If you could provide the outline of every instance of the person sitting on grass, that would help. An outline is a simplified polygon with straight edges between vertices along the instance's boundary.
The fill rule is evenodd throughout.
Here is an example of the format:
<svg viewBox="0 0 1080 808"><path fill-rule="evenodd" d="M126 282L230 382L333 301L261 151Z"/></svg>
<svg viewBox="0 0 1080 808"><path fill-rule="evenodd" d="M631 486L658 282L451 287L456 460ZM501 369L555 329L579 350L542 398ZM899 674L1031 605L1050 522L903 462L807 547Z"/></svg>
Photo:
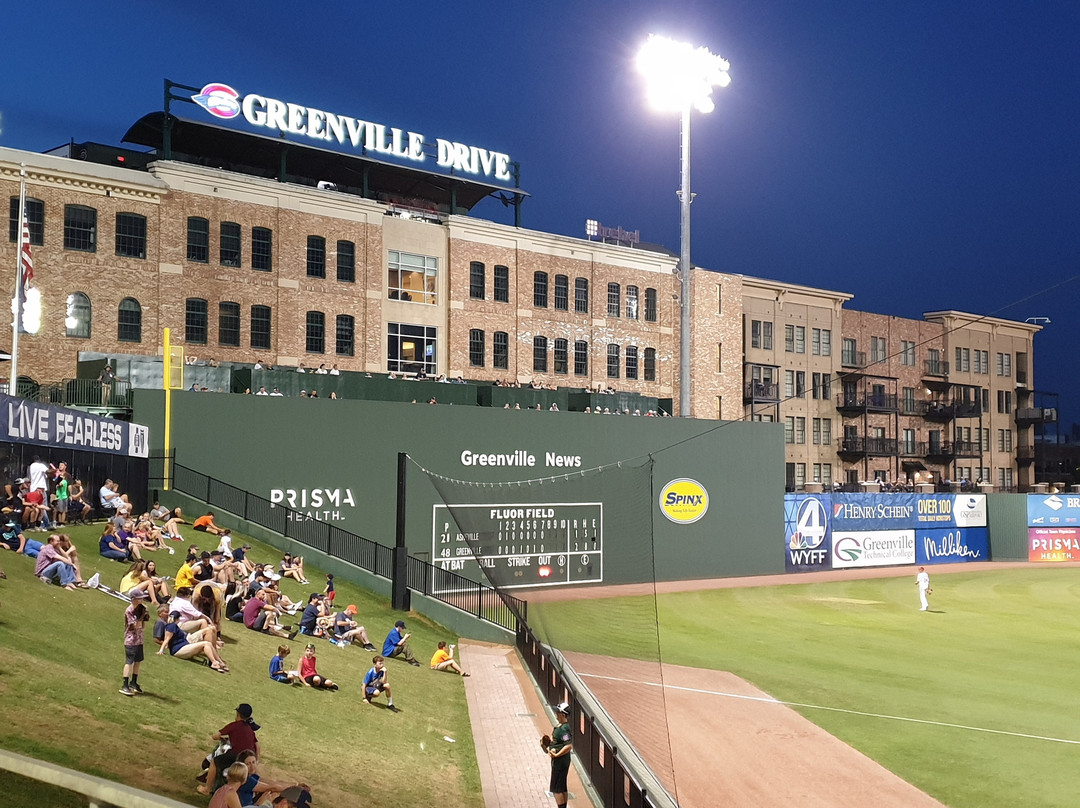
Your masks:
<svg viewBox="0 0 1080 808"><path fill-rule="evenodd" d="M80 564L77 549L68 534L58 534L59 541L59 549L63 550L68 556L73 567L76 577L75 582L77 586L86 586L82 577Z"/></svg>
<svg viewBox="0 0 1080 808"><path fill-rule="evenodd" d="M134 522L134 527L130 530L142 547L151 550L166 549L170 554L174 554L173 548L168 545L160 529L156 527L145 514L140 519Z"/></svg>
<svg viewBox="0 0 1080 808"><path fill-rule="evenodd" d="M199 793L209 796L210 792L221 785L217 781L219 771L225 770L236 761L244 751L253 751L257 759L261 754L256 733L261 728L252 718L253 710L250 704L242 703L236 708L236 716L234 720L212 735L212 739L216 741L228 740L231 750L218 756L210 758L205 778L199 777L205 784L196 788Z"/></svg>
<svg viewBox="0 0 1080 808"><path fill-rule="evenodd" d="M316 671L316 657L314 644L308 644L305 649L304 656L300 659L299 674L304 684L314 688L327 689L333 691L338 691L338 685L331 680L323 677Z"/></svg>
<svg viewBox="0 0 1080 808"><path fill-rule="evenodd" d="M204 630L213 626L212 620L208 617L193 603L192 598L194 591L188 587L177 588L174 598L169 603L169 612L179 612L181 616L180 626L186 632L190 633Z"/></svg>
<svg viewBox="0 0 1080 808"><path fill-rule="evenodd" d="M141 560L133 563L120 581L119 591L133 600L136 592L143 592L157 606L162 599L167 600L169 596L167 586L159 579L154 578L148 570L148 566L151 562Z"/></svg>
<svg viewBox="0 0 1080 808"><path fill-rule="evenodd" d="M336 639L336 644L343 647L359 639L366 651L376 651L375 646L370 643L365 627L359 625L353 618L357 613L357 607L353 604L349 604L343 612L337 613L334 617L334 632Z"/></svg>
<svg viewBox="0 0 1080 808"><path fill-rule="evenodd" d="M438 648L431 658L430 666L432 670L445 671L454 671L463 677L467 677L471 674L465 673L453 658L455 646L452 644L448 646L445 641L438 642Z"/></svg>
<svg viewBox="0 0 1080 808"><path fill-rule="evenodd" d="M270 678L277 682L289 684L300 683L300 677L297 671L286 671L285 658L290 654L291 650L288 645L278 645L277 653L271 660L269 666L269 674Z"/></svg>
<svg viewBox="0 0 1080 808"><path fill-rule="evenodd" d="M300 556L296 556L286 553L281 563L280 570L281 577L289 577L304 585L309 583L305 576L303 567L304 559Z"/></svg>
<svg viewBox="0 0 1080 808"><path fill-rule="evenodd" d="M99 541L99 554L105 558L122 562L141 560L141 554L137 546L130 544L124 539L117 535L116 527L111 522L106 524L104 531Z"/></svg>
<svg viewBox="0 0 1080 808"><path fill-rule="evenodd" d="M248 767L248 779L237 792L242 806L267 805L280 793L291 787L293 784L269 781L259 775L257 768L258 764L256 755L252 750L246 750L239 755L238 762L242 763ZM308 788L302 784L294 784L299 788Z"/></svg>
<svg viewBox="0 0 1080 808"><path fill-rule="evenodd" d="M247 781L249 774L248 768L244 763L236 762L229 766L226 772L226 783L214 792L207 808L243 808L237 792Z"/></svg>
<svg viewBox="0 0 1080 808"><path fill-rule="evenodd" d="M182 524L189 524L183 519L181 509L178 507L169 512L162 527L162 532L165 537L180 540L182 537L179 526Z"/></svg>
<svg viewBox="0 0 1080 808"><path fill-rule="evenodd" d="M404 620L398 620L393 628L388 634L384 642L383 656L388 658L398 657L418 668L420 663L414 658L408 643L411 633L402 633L406 626Z"/></svg>
<svg viewBox="0 0 1080 808"><path fill-rule="evenodd" d="M237 565L238 580L248 577L255 570L255 566L251 559L247 557L247 552L252 549L250 544L245 543L241 547L232 549L231 553L233 562Z"/></svg>
<svg viewBox="0 0 1080 808"><path fill-rule="evenodd" d="M69 555L60 548L61 538L59 534L55 534L49 537L47 544L42 547L37 556L35 567L35 575L46 583L51 583L55 580L66 589L75 591L76 587L77 576Z"/></svg>
<svg viewBox="0 0 1080 808"><path fill-rule="evenodd" d="M0 532L0 546L35 559L44 545L36 540L26 538L22 531L14 521L9 520Z"/></svg>
<svg viewBox="0 0 1080 808"><path fill-rule="evenodd" d="M195 632L189 635L180 628L179 621L181 616L179 612L172 611L169 615L169 621L166 625L158 655L164 655L167 649L169 654L181 659L192 659L196 657L204 657L212 669L220 673L228 673L229 670L224 660L219 656L214 641L202 639L203 632Z"/></svg>
<svg viewBox="0 0 1080 808"><path fill-rule="evenodd" d="M322 636L322 632L319 628L317 622L319 618L328 616L324 598L318 593L311 593L307 605L302 612L299 624L300 633L309 636Z"/></svg>
<svg viewBox="0 0 1080 808"><path fill-rule="evenodd" d="M245 604L243 612L245 626L251 630L268 633L273 635L291 640L295 637L297 631L289 632L277 624L277 609L267 601L266 589L261 589Z"/></svg>
<svg viewBox="0 0 1080 808"><path fill-rule="evenodd" d="M367 705L371 705L373 699L385 693L389 709L395 712L399 711L394 705L386 670L384 657L376 655L373 659L373 666L365 675L363 684L364 688L363 703Z"/></svg>
<svg viewBox="0 0 1080 808"><path fill-rule="evenodd" d="M216 525L214 521L215 514L209 511L204 515L197 518L193 524L194 530L207 533L214 535L221 535L224 531L224 529Z"/></svg>

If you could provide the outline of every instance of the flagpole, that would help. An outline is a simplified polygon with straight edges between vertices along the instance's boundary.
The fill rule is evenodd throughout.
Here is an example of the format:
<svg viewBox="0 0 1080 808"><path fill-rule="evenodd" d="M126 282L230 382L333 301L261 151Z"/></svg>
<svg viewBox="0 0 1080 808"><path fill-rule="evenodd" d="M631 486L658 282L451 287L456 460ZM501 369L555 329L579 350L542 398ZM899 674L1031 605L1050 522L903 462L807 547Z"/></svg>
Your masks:
<svg viewBox="0 0 1080 808"><path fill-rule="evenodd" d="M23 259L24 239L27 235L25 226L26 218L26 176L25 163L20 163L20 186L19 207L17 225L18 236L17 240L16 265L15 305L12 339L10 376L8 388L9 395L17 395L18 363L18 340L22 317L23 305Z"/></svg>

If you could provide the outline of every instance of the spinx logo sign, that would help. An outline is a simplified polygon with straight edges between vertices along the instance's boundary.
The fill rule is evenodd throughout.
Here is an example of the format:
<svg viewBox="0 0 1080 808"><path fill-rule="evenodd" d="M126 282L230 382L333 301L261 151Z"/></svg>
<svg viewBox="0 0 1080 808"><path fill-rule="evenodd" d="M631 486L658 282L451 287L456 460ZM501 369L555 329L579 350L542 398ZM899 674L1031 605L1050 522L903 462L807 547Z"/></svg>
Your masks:
<svg viewBox="0 0 1080 808"><path fill-rule="evenodd" d="M678 524L691 524L701 519L708 510L709 500L708 493L701 484L694 480L687 478L681 478L670 481L663 489L660 494L659 505L666 518Z"/></svg>

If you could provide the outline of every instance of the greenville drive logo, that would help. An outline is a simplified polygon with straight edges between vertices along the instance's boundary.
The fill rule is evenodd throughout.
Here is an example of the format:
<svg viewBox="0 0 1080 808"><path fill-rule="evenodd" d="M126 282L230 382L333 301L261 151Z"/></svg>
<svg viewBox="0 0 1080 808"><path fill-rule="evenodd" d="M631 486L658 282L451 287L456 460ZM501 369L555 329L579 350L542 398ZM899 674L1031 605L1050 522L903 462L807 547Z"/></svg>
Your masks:
<svg viewBox="0 0 1080 808"><path fill-rule="evenodd" d="M670 521L680 524L691 524L701 519L708 510L709 500L708 493L701 484L690 478L680 478L671 481L664 487L660 494L659 503L661 510Z"/></svg>
<svg viewBox="0 0 1080 808"><path fill-rule="evenodd" d="M235 118L241 111L241 105L239 101L239 93L230 86L219 83L211 83L204 86L199 94L190 97L191 99L216 117L227 119Z"/></svg>

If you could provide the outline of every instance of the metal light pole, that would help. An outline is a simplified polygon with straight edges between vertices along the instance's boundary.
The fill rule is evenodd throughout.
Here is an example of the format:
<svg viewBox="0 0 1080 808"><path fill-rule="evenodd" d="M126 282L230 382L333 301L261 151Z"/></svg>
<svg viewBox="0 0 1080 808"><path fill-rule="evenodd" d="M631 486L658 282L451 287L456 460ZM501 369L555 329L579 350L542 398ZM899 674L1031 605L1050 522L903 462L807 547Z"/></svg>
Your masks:
<svg viewBox="0 0 1080 808"><path fill-rule="evenodd" d="M711 96L713 86L726 87L730 82L729 63L702 47L698 48L651 34L637 56L638 69L647 78L650 101L659 109L676 110L681 113L681 184L679 193L680 205L680 251L679 270L681 283L680 294L680 417L691 417L691 305L690 208L693 198L690 188L690 117L693 107L703 113L711 112L715 108Z"/></svg>

